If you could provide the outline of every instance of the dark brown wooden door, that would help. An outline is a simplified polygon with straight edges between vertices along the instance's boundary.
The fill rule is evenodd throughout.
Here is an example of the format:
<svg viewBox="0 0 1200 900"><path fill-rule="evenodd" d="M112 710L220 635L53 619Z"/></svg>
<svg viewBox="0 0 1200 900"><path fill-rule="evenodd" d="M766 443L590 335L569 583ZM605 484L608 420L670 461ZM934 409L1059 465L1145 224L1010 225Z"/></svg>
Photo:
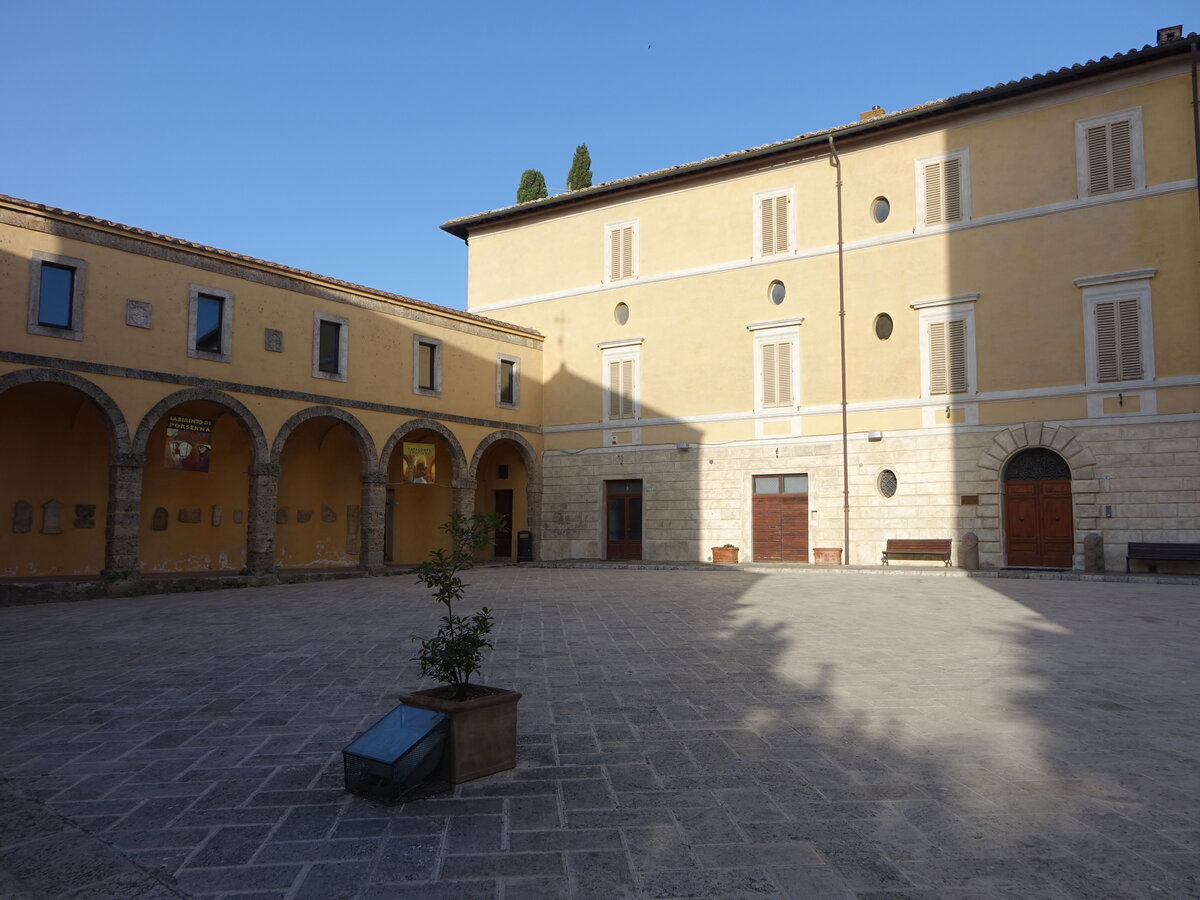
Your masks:
<svg viewBox="0 0 1200 900"><path fill-rule="evenodd" d="M494 490L494 508L495 512L505 517L504 525L495 532L494 551L494 556L500 558L510 558L512 554L512 538L513 490L509 489Z"/></svg>
<svg viewBox="0 0 1200 900"><path fill-rule="evenodd" d="M642 480L606 481L606 532L607 536L606 559L642 559Z"/></svg>
<svg viewBox="0 0 1200 900"><path fill-rule="evenodd" d="M1071 568L1074 541L1071 496L1071 484L1069 480L1037 480L1033 481L1009 481L1005 483L1005 521L1007 562L1008 566L1063 568Z"/></svg>
<svg viewBox="0 0 1200 900"><path fill-rule="evenodd" d="M807 476L802 475L754 476L752 519L753 559L760 562L807 562L809 553L808 542L808 509Z"/></svg>

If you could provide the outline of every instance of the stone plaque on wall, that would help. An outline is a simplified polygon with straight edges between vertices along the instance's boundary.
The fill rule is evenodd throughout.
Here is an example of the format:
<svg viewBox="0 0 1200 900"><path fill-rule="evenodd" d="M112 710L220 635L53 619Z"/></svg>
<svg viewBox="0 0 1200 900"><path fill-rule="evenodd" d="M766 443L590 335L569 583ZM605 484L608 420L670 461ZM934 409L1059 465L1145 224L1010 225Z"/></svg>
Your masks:
<svg viewBox="0 0 1200 900"><path fill-rule="evenodd" d="M282 352L283 348L283 336L281 330L267 328L265 331L264 345L266 350L274 352Z"/></svg>
<svg viewBox="0 0 1200 900"><path fill-rule="evenodd" d="M14 504L12 524L12 531L15 533L27 533L31 531L33 510L31 504L25 500L19 500Z"/></svg>
<svg viewBox="0 0 1200 900"><path fill-rule="evenodd" d="M133 327L147 329L151 328L151 315L152 307L149 302L127 299L126 324Z"/></svg>
<svg viewBox="0 0 1200 900"><path fill-rule="evenodd" d="M202 519L201 509L197 508L181 508L178 512L178 519L181 523L192 524L199 524Z"/></svg>
<svg viewBox="0 0 1200 900"><path fill-rule="evenodd" d="M244 512L241 508L233 510L233 520L235 524L243 524L244 518Z"/></svg>
<svg viewBox="0 0 1200 900"><path fill-rule="evenodd" d="M44 534L61 534L62 530L61 521L63 504L55 500L50 500L43 504L43 521L41 531Z"/></svg>
<svg viewBox="0 0 1200 900"><path fill-rule="evenodd" d="M359 553L360 506L356 505L348 505L346 509L346 523L347 527L346 534L347 553L355 555Z"/></svg>
<svg viewBox="0 0 1200 900"><path fill-rule="evenodd" d="M96 504L75 504L74 528L95 528L95 520Z"/></svg>
<svg viewBox="0 0 1200 900"><path fill-rule="evenodd" d="M276 514L276 524L280 525L287 524L289 515L289 511L287 507L278 507Z"/></svg>
<svg viewBox="0 0 1200 900"><path fill-rule="evenodd" d="M313 511L309 509L301 509L297 511L296 519L297 523L306 523L311 520Z"/></svg>
<svg viewBox="0 0 1200 900"><path fill-rule="evenodd" d="M220 526L222 523L223 513L223 509L221 505L214 504L211 509L211 524L214 526Z"/></svg>
<svg viewBox="0 0 1200 900"><path fill-rule="evenodd" d="M153 511L151 527L154 531L163 531L167 530L169 522L169 515L167 509L163 507L158 507Z"/></svg>
<svg viewBox="0 0 1200 900"><path fill-rule="evenodd" d="M326 505L322 505L321 518L323 522L331 523L336 521L336 512L330 507Z"/></svg>

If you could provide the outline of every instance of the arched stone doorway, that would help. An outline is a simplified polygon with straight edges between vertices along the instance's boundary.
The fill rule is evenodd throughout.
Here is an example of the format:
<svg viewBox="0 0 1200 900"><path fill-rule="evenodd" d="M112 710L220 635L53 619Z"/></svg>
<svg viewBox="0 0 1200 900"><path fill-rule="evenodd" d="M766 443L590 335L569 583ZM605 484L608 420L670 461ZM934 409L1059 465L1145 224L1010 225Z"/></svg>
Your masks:
<svg viewBox="0 0 1200 900"><path fill-rule="evenodd" d="M508 528L498 533L486 552L486 559L517 559L517 534L523 530L533 530L539 492L535 489L538 484L536 458L529 444L514 432L496 432L482 441L472 460L471 471L475 484L475 511L480 512L498 512L508 519Z"/></svg>
<svg viewBox="0 0 1200 900"><path fill-rule="evenodd" d="M248 472L265 454L265 444L258 424L242 404L214 390L194 389L166 397L146 415L135 437L135 448L146 456L140 505L138 569L144 573L215 571L238 572L247 566L248 531L252 515Z"/></svg>
<svg viewBox="0 0 1200 900"><path fill-rule="evenodd" d="M429 420L415 420L397 430L389 441L383 456L387 477L384 531L384 560L389 563L408 564L424 561L434 549L450 549L450 540L441 528L455 511L467 513L460 496L465 475L465 459L459 442L445 426Z"/></svg>
<svg viewBox="0 0 1200 900"><path fill-rule="evenodd" d="M0 542L0 576L33 577L100 574L108 563L110 464L115 452L127 452L128 434L121 413L103 391L83 379L53 371L25 370L0 377L0 422L4 422L0 440L0 508L4 516L4 540Z"/></svg>
<svg viewBox="0 0 1200 900"><path fill-rule="evenodd" d="M1022 450L1011 457L1004 468L1004 515L1006 560L1008 566L1019 567L1071 568L1074 549L1071 479L1071 470L1065 459L1054 451L1042 446Z"/></svg>
<svg viewBox="0 0 1200 900"><path fill-rule="evenodd" d="M295 415L284 425L275 441L274 454L279 463L274 556L277 568L295 568L358 565L364 554L364 474L373 470L374 452L369 436L356 418L334 407L321 407Z"/></svg>

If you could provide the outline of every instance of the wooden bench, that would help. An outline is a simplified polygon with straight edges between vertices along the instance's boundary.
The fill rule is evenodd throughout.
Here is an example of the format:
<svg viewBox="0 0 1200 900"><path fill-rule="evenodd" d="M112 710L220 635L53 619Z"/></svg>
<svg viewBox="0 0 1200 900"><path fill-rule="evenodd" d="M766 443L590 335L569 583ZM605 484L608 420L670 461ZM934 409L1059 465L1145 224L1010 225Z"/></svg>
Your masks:
<svg viewBox="0 0 1200 900"><path fill-rule="evenodd" d="M948 568L951 564L951 549L952 541L948 539L888 539L882 557L882 562L885 566L889 564L889 558L903 556L938 559L943 560Z"/></svg>
<svg viewBox="0 0 1200 900"><path fill-rule="evenodd" d="M1200 562L1200 543L1144 542L1139 543L1129 542L1127 549L1127 572L1130 572L1130 561L1134 559L1145 561L1173 561Z"/></svg>

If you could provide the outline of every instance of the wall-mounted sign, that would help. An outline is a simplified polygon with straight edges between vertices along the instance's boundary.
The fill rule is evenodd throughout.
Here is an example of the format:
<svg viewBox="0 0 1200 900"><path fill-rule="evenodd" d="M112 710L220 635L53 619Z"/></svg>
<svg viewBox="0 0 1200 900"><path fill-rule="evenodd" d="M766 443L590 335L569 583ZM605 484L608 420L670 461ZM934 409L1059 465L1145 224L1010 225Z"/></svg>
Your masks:
<svg viewBox="0 0 1200 900"><path fill-rule="evenodd" d="M165 459L164 464L166 468L202 472L208 472L212 446L213 419L174 415L169 415L166 433Z"/></svg>
<svg viewBox="0 0 1200 900"><path fill-rule="evenodd" d="M402 475L404 483L421 484L431 484L436 482L435 464L436 460L436 445L427 443L413 443L405 442L402 449L403 455L403 471Z"/></svg>

